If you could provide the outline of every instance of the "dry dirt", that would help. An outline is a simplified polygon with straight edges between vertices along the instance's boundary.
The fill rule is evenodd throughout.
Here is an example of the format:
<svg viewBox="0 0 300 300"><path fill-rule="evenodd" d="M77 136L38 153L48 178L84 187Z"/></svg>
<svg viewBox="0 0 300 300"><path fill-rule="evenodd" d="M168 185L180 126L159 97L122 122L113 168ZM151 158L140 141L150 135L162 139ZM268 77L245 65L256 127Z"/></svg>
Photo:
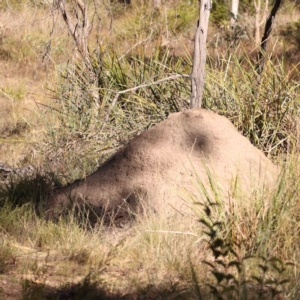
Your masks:
<svg viewBox="0 0 300 300"><path fill-rule="evenodd" d="M127 220L129 208L136 211L142 201L151 207L154 212L179 212L184 215L193 207L193 201L202 201L204 192L199 183L200 180L210 196L214 195L212 190L216 190L226 198L232 190L236 179L239 192L247 192L258 185L269 184L275 180L278 174L277 167L236 130L232 123L224 117L207 110L198 109L172 114L164 121L132 139L128 144L109 159L92 174L65 187L55 190L49 201L49 211L52 212L61 207L66 207L72 198L76 203L87 203L99 216L105 211L107 216L113 211L117 220ZM212 174L214 189L207 174Z"/></svg>

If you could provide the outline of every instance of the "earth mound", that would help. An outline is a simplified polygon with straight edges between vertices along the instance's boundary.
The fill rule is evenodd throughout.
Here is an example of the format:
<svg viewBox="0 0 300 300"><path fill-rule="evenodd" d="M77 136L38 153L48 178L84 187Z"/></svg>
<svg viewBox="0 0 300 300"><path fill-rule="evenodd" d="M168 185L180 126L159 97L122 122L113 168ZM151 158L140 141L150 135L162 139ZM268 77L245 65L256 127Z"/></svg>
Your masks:
<svg viewBox="0 0 300 300"><path fill-rule="evenodd" d="M233 184L237 179L239 190L246 192L256 185L273 182L278 174L277 168L266 158L262 152L254 147L246 138L241 135L227 118L203 109L196 109L172 114L165 120L134 138L93 173L82 180L78 180L67 186L55 190L49 201L48 207L50 212L56 210L60 207L66 207L72 198L74 203L82 204L86 203L98 215L114 213L116 219L126 219L129 215L129 208L136 212L142 199L155 211L179 212L185 215L190 209L191 204L183 196L185 190L201 201L199 182L200 180L207 191L212 191L212 179L217 189L227 196Z"/></svg>

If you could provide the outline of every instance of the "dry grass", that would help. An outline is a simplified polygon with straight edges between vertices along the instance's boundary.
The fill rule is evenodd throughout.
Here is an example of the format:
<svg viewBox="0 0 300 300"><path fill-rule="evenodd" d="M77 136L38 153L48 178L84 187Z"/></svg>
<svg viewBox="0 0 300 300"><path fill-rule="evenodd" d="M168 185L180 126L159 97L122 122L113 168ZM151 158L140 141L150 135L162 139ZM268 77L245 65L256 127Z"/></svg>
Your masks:
<svg viewBox="0 0 300 300"><path fill-rule="evenodd" d="M8 283L13 277L28 281L29 287L23 291L23 298L29 293L37 293L38 287L43 295L58 295L69 283L69 290L63 290L68 294L78 283L81 287L88 275L89 285L94 284L98 296L106 290L107 295L129 299L135 295L149 299L179 294L182 299L200 299L197 290L204 294L209 292L205 284L214 282L214 277L205 261L211 263L215 261L213 253L209 248L209 238L205 232L210 232L211 228L207 225L203 226L197 220L205 220L205 210L200 207L192 218L184 219L178 214L172 216L157 215L146 210L143 216L138 216L134 224L126 229L97 227L91 228L85 219L78 219L77 213L53 222L37 216L29 203L13 210L8 204L1 208L0 219L2 245L1 250L1 269ZM221 197L220 206L211 206L203 199L198 201L203 202L211 211L209 218L212 223L220 221L221 226L214 228L216 235L231 246L241 262L245 256L253 256L252 260L242 261L250 286L259 288L259 283L254 280L252 276L260 276L258 264L261 256L267 260L277 258L287 271L279 274L269 266L266 278L290 279L287 284L280 284L278 289L283 292L283 299L296 299L299 292L299 279L298 274L300 242L298 221L299 217L299 175L300 169L297 157L292 157L287 164L287 171L272 190L254 190L250 195L244 196L232 192L230 205L224 205ZM236 261L235 256L227 254L223 259L227 261ZM235 269L231 267L222 272L237 274ZM289 267L285 262L292 262L295 266ZM216 199L210 198L211 202L215 203Z"/></svg>
<svg viewBox="0 0 300 300"><path fill-rule="evenodd" d="M126 232L122 230L97 228L93 230L87 230L79 226L75 219L71 218L67 222L62 220L57 223L49 223L38 219L33 215L27 214L22 220L18 220L18 226L9 227L5 228L2 217L1 224L4 235L8 241L1 249L1 253L8 253L3 259L3 265L9 268L14 276L58 288L63 284L80 282L87 274L92 273L97 282L101 283L101 287L116 294L125 294L138 293L143 290L147 290L150 286L157 287L161 285L179 285L182 289L190 280L190 259L197 265L204 256L200 255L202 246L195 244L197 237L197 226L192 235L185 232L186 226L179 226L175 218L166 223L164 219L157 220L154 216L143 219ZM7 218L12 222L14 217L10 214ZM174 229L179 232L174 234ZM11 265L12 260L15 264Z"/></svg>
<svg viewBox="0 0 300 300"><path fill-rule="evenodd" d="M26 1L20 6L10 0L10 7L0 11L0 56L2 71L0 75L0 161L15 165L31 164L47 166L50 160L56 162L57 175L64 174L69 181L90 171L129 137L165 117L166 113L183 109L187 103L189 88L184 80L126 94L112 112L106 131L99 134L100 123L114 96L112 90L118 91L160 78L171 73L190 73L191 61L190 54L192 43L195 11L172 0L163 13L157 16L144 1L133 1L133 8L125 8L115 3L113 25L110 31L110 8L98 5L101 21L101 51L106 65L104 69L103 108L93 115L95 122L85 132L78 119L83 117L70 109L70 102L63 102L62 89L68 85L61 77L67 67L81 66L79 55L73 55L74 45L56 11L51 15L48 8L33 1ZM22 185L1 185L0 198L0 298L16 299L122 299L199 299L209 291L205 283L212 283L219 288L209 266L202 261L214 262L214 257L208 243L210 228L196 221L185 223L178 217L168 218L149 213L141 217L128 229L104 228L101 224L92 229L86 220L73 213L56 221L47 221L36 213L37 198L42 201L47 195L36 193L33 182L26 178ZM267 259L277 257L283 262L289 260L294 263L287 285L281 283L278 288L283 290L282 299L299 299L300 230L299 175L300 169L297 145L298 89L299 71L288 69L289 64L269 63L264 81L266 89L261 89L258 99L264 99L266 93L274 100L279 92L293 100L283 122L279 123L272 117L263 101L252 101L251 61L255 52L251 40L228 42L224 31L212 28L210 49L211 60L206 101L207 107L228 115L245 135L258 134L251 125L261 125L262 135L253 137L257 145L267 152L275 145L269 141L278 123L280 127L279 141L285 139L284 135L291 131L290 138L296 143L284 144L275 160L286 166L286 171L273 190L257 190L247 197L231 193L231 205L212 207L211 219L222 223L217 235L230 244L242 259L246 255L261 256ZM274 32L279 34L282 25L298 18L298 11L286 6L288 14L279 15ZM245 264L246 276L259 275L260 269L254 261ZM285 46L279 36L274 56L280 57ZM228 51L230 45L239 45L234 60ZM90 48L94 49L96 31L95 27L91 33ZM206 218L205 212L200 210L194 216L195 220ZM271 267L267 279L275 278L279 273ZM51 50L43 61L47 44L51 39ZM261 115L270 118L263 124L256 120ZM250 36L253 27L247 18L247 31ZM248 68L245 73L241 70L246 59ZM231 253L225 260L235 260L235 256ZM126 52L119 64L114 62ZM53 26L53 15L55 20L54 32L50 35ZM275 101L282 110L287 107ZM250 54L243 62L244 52ZM258 281L251 288L258 289ZM224 272L237 272L225 268ZM117 46L119 51L110 51Z"/></svg>

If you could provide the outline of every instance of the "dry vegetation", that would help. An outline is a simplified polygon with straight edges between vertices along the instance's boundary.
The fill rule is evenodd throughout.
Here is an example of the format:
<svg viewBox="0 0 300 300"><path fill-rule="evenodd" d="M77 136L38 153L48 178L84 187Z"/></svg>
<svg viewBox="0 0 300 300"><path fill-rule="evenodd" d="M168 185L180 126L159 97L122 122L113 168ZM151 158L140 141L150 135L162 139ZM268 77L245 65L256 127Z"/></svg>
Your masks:
<svg viewBox="0 0 300 300"><path fill-rule="evenodd" d="M38 171L32 178L8 178L0 187L0 299L210 299L300 299L300 256L299 133L299 74L298 67L300 40L298 17L300 13L292 2L286 2L277 19L269 49L269 58L259 86L255 79L255 57L257 50L253 41L253 16L250 8L242 14L240 31L232 33L228 28L228 22L220 17L217 10L211 15L215 24L210 27L207 83L203 106L229 117L239 130L285 170L273 190L255 190L246 198L231 191L232 205L224 208L216 190L216 199L203 199L206 208L195 212L195 220L202 221L187 224L151 215L137 216L136 222L128 229L104 228L101 223L91 228L83 212L73 211L63 218L53 221L45 220L44 203L53 185L60 185L88 174L131 137L163 119L170 113L185 109L189 106L190 78L182 77L155 85L150 83L175 74L191 74L191 52L197 14L197 1L167 1L160 12L151 10L150 1L132 0L132 6L125 6L115 1L96 1L98 18L94 14L94 1L90 1L90 20L94 16L94 25L89 37L90 58L100 81L92 87L85 76L85 68L58 10L50 7L47 1L30 0L18 1L0 1L0 161L13 166L34 165ZM144 84L152 85L119 95L117 103L112 105L117 93ZM96 103L91 90L96 90L100 100Z"/></svg>

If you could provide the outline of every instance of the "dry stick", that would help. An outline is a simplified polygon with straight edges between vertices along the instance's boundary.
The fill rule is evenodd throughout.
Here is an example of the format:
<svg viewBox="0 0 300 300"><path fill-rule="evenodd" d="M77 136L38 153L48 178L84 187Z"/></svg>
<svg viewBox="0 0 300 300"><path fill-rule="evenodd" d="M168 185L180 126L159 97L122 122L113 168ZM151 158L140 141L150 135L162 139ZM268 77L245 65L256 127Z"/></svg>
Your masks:
<svg viewBox="0 0 300 300"><path fill-rule="evenodd" d="M75 42L77 47L80 46L76 44L78 43L78 38L76 36L76 27L69 18L67 13L65 7L63 0L59 0L58 3L59 11L60 9L63 18L67 26L69 31L73 38Z"/></svg>
<svg viewBox="0 0 300 300"><path fill-rule="evenodd" d="M85 9L85 5L81 0L77 0L77 3L83 14L84 14Z"/></svg>
<svg viewBox="0 0 300 300"><path fill-rule="evenodd" d="M53 20L52 23L52 27L50 31L50 36L45 48L45 52L42 57L42 62L46 61L45 62L46 67L47 69L47 64L46 57L49 60L55 65L54 61L51 55L51 48L52 38L54 33L55 25L56 25L55 20L54 10L53 7L50 6L52 4L48 3L48 5L51 7L50 12L50 16L51 16Z"/></svg>
<svg viewBox="0 0 300 300"><path fill-rule="evenodd" d="M176 231L160 230L145 230L145 232L161 233L169 233L174 234L189 235L198 237L199 235L196 234L192 232L186 232Z"/></svg>
<svg viewBox="0 0 300 300"><path fill-rule="evenodd" d="M263 37L261 42L260 49L258 56L258 62L256 67L256 71L259 77L262 74L264 66L265 60L266 50L267 46L267 42L270 36L272 29L272 28L276 14L283 0L275 0L274 5L266 22L264 33ZM260 83L260 78L258 78L257 82Z"/></svg>
<svg viewBox="0 0 300 300"><path fill-rule="evenodd" d="M178 78L182 78L182 77L186 78L190 78L191 76L187 74L175 74L168 77L161 79L158 80L151 83L145 84L140 85L132 88L121 91L116 92L116 94L112 102L111 106L106 115L104 123L102 127L102 131L104 129L106 124L108 121L112 110L116 104L118 99L121 94L125 94L126 93L135 91L141 88L149 87L150 86L159 84L167 81L174 80Z"/></svg>
<svg viewBox="0 0 300 300"><path fill-rule="evenodd" d="M108 5L107 5L105 0L103 0L101 1L104 7L108 13L110 18L109 32L112 33L113 27L113 20L114 22L113 14L110 1L108 1Z"/></svg>
<svg viewBox="0 0 300 300"><path fill-rule="evenodd" d="M150 35L145 39L141 41L138 42L125 52L117 61L119 61L123 59L128 53L138 46L146 42L151 39L153 31L151 31Z"/></svg>

